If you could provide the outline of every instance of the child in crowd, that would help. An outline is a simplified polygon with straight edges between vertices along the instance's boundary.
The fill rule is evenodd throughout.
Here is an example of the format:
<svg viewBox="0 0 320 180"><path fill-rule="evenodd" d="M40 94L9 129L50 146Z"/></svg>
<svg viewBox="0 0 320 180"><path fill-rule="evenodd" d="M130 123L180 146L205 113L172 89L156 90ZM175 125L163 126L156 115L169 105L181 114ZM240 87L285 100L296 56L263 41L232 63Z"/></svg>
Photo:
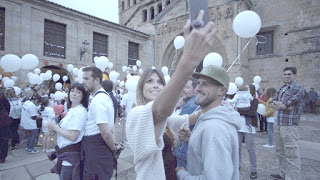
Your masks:
<svg viewBox="0 0 320 180"><path fill-rule="evenodd" d="M274 127L273 129L275 118L274 120L275 116L274 117L275 110L271 108L270 107L270 102L275 95L276 93L276 89L274 88L268 88L267 91L266 96L267 102L265 102L261 100L259 100L259 103L261 103L265 105L266 107L266 111L264 115L267 119L268 139L269 138L268 144L262 145L267 148L272 148L274 147L273 142L274 130L273 132Z"/></svg>
<svg viewBox="0 0 320 180"><path fill-rule="evenodd" d="M248 90L248 88L244 85L240 85L238 91L233 98L234 99L227 99L227 103L228 102L235 106L233 107L240 108L250 108L250 102L254 99Z"/></svg>
<svg viewBox="0 0 320 180"><path fill-rule="evenodd" d="M52 151L50 149L52 135L49 131L47 127L47 123L50 122L55 122L54 116L55 118L55 113L53 109L53 108L50 107L50 102L48 98L43 98L41 104L40 111L42 119L42 132L44 136L43 139L42 143L43 147L43 152L48 152Z"/></svg>

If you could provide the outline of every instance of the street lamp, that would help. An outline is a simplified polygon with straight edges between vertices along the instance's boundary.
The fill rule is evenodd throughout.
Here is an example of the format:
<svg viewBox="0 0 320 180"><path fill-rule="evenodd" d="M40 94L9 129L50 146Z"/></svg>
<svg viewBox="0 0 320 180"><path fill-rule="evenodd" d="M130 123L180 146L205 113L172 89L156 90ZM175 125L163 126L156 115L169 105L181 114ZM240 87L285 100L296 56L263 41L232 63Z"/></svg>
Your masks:
<svg viewBox="0 0 320 180"><path fill-rule="evenodd" d="M86 40L82 43L82 46L80 50L80 61L82 61L82 58L84 54L89 48L90 43Z"/></svg>

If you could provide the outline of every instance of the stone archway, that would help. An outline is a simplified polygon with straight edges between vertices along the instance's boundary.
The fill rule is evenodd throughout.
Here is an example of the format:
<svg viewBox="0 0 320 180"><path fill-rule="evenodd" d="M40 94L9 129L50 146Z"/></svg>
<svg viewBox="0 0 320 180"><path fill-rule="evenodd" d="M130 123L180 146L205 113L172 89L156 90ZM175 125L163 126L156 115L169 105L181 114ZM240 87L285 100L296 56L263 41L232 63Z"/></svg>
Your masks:
<svg viewBox="0 0 320 180"><path fill-rule="evenodd" d="M52 71L52 75L57 74L61 75L60 76L60 79L56 82L59 82L65 86L67 87L70 86L71 82L72 82L73 76L65 69L61 67L53 65L49 65L45 66L41 68L40 67L41 73L45 73L46 71L50 70ZM55 82L51 79L48 83L48 87L51 87L54 83ZM62 79L63 76L68 76L68 79L64 85L64 81Z"/></svg>
<svg viewBox="0 0 320 180"><path fill-rule="evenodd" d="M163 66L167 66L170 70L172 64L175 53L176 53L176 62L174 63L174 67L172 71L173 73L182 55L183 49L178 50L177 53L173 43L174 43L174 39L173 39L166 48L162 57L162 64ZM222 44L220 40L216 37L215 37L211 40L215 42L212 51L213 52L219 53L222 57L223 58L223 62L222 67L227 67L228 63L228 61L227 56L225 48ZM201 71L202 67L202 63L200 63L196 70L197 72ZM172 73L171 74L172 76Z"/></svg>

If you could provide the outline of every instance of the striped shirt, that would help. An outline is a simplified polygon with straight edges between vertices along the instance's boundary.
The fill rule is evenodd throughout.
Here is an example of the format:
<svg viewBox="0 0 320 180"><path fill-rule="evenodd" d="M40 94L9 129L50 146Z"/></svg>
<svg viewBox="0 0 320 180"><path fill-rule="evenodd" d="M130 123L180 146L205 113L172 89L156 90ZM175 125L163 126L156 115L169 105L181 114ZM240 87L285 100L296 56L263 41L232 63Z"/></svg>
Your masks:
<svg viewBox="0 0 320 180"><path fill-rule="evenodd" d="M281 87L271 101L271 103L275 101L281 101L285 106L286 104L286 109L282 110L277 110L277 124L280 126L286 126L299 125L301 109L301 105L303 98L304 100L305 93L303 88L295 81L289 86L285 85Z"/></svg>

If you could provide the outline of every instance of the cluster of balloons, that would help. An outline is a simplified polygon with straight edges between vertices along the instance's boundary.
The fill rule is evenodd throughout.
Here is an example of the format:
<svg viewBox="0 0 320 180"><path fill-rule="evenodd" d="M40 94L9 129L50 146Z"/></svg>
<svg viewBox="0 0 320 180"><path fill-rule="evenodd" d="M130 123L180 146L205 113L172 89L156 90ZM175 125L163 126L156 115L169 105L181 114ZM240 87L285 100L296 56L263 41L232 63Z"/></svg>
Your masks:
<svg viewBox="0 0 320 180"><path fill-rule="evenodd" d="M30 70L30 69L34 69L39 64L39 60L38 59L35 55L31 54L27 54L25 55L20 59L17 55L11 54L7 54L1 58L1 66L4 70L6 72L15 72L21 69Z"/></svg>
<svg viewBox="0 0 320 180"><path fill-rule="evenodd" d="M114 68L113 67L113 63L111 61L110 63L108 58L104 56L99 56L101 57L95 57L94 59L95 65L98 69L99 68L103 73L107 67L110 69Z"/></svg>

